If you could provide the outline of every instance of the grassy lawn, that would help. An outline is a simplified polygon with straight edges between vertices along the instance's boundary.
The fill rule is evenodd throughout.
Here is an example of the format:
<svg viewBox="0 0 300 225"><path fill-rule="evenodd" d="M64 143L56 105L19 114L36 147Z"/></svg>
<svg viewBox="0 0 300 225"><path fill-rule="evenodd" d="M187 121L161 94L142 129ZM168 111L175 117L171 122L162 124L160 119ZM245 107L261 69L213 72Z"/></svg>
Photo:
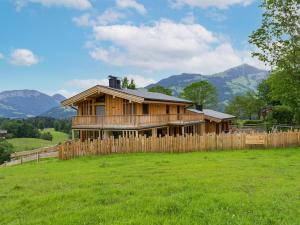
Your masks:
<svg viewBox="0 0 300 225"><path fill-rule="evenodd" d="M53 129L54 128L50 128L48 129L44 129L44 132L48 132L48 131L52 134L53 138L53 140L52 141L42 140L44 139L30 138L18 138L8 139L8 142L14 145L14 151L18 152L19 151L23 151L35 149L48 146L51 146L65 141L68 140L68 134L66 134L62 132L58 132Z"/></svg>
<svg viewBox="0 0 300 225"><path fill-rule="evenodd" d="M241 225L300 225L300 148L281 150L256 150L229 152L214 152L171 154L142 153L138 154L117 154L108 156L90 157L85 157L67 161L49 160L12 167L0 168L0 218L1 224L79 224L109 224L176 224L189 225L194 224L217 225L222 224Z"/></svg>

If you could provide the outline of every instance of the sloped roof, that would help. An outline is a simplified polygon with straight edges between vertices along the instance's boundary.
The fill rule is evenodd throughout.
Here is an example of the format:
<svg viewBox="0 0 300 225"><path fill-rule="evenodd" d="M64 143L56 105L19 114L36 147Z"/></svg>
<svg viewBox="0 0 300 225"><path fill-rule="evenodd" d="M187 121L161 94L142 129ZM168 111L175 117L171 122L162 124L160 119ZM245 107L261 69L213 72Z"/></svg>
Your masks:
<svg viewBox="0 0 300 225"><path fill-rule="evenodd" d="M186 110L196 113L202 114L205 112L195 109L191 108Z"/></svg>
<svg viewBox="0 0 300 225"><path fill-rule="evenodd" d="M228 114L216 111L209 109L203 109L204 115L207 116L215 118L222 120L227 120L236 118L235 116Z"/></svg>
<svg viewBox="0 0 300 225"><path fill-rule="evenodd" d="M217 120L215 121L219 122L223 120L228 120L236 118L235 116L228 114L224 113L209 109L203 109L203 111L202 111L195 109L188 109L189 111L197 113L204 113L204 116L208 119Z"/></svg>
<svg viewBox="0 0 300 225"><path fill-rule="evenodd" d="M151 100L167 101L176 102L192 103L193 102L185 99L175 97L160 93L150 92L143 89L134 90L130 89L116 89L125 93L133 95L144 98L144 99Z"/></svg>
<svg viewBox="0 0 300 225"><path fill-rule="evenodd" d="M173 96L169 96L164 94L151 92L144 90L118 89L100 85L97 85L80 93L72 97L61 102L62 106L69 106L78 101L85 98L97 93L104 93L125 99L132 100L130 101L141 103L147 100L171 102L174 102L190 104L194 103L190 101L185 99L179 98Z"/></svg>

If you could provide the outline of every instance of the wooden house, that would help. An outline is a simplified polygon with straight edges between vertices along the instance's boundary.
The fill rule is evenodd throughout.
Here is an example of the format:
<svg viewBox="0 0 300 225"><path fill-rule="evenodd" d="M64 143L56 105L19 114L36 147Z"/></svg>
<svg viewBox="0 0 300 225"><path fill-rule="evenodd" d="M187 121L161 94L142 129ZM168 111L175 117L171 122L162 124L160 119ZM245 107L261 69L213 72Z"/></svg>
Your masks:
<svg viewBox="0 0 300 225"><path fill-rule="evenodd" d="M230 125L235 118L236 120L236 117L232 115L216 111L209 109L203 109L204 116L205 122L205 133L214 133L218 134L223 132L226 133L230 131Z"/></svg>
<svg viewBox="0 0 300 225"><path fill-rule="evenodd" d="M203 134L205 130L204 117L203 112L194 112L188 109L194 103L187 100L163 94L150 92L143 90L122 89L118 78L111 76L109 78L109 86L97 85L70 98L63 101L61 105L73 107L77 110L77 116L72 118L72 128L73 138L75 130L79 133L79 137L83 140L90 138L106 138L112 136L133 136L144 135L148 136L181 135L187 133L194 133Z"/></svg>

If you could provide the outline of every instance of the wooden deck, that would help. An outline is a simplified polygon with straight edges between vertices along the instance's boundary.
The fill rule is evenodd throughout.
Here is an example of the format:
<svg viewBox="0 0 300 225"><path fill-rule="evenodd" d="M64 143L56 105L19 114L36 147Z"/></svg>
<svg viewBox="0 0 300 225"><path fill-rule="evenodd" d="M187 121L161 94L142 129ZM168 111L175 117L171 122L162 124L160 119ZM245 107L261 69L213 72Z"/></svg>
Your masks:
<svg viewBox="0 0 300 225"><path fill-rule="evenodd" d="M171 115L165 114L163 115L144 115L110 116L76 116L72 118L72 128L75 129L139 129L143 128L159 126L176 125L183 125L201 123L204 119L202 114L173 114Z"/></svg>

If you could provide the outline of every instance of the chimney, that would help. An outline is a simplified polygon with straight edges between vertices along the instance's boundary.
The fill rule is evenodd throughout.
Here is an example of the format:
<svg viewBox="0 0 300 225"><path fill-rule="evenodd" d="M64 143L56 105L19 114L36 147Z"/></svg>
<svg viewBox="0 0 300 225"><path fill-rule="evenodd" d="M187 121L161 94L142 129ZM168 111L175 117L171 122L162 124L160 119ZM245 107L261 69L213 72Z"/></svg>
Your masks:
<svg viewBox="0 0 300 225"><path fill-rule="evenodd" d="M108 76L109 82L109 87L119 89L121 89L121 82L119 78L115 76L110 75Z"/></svg>
<svg viewBox="0 0 300 225"><path fill-rule="evenodd" d="M195 109L199 111L203 111L203 105L197 104L195 105Z"/></svg>

